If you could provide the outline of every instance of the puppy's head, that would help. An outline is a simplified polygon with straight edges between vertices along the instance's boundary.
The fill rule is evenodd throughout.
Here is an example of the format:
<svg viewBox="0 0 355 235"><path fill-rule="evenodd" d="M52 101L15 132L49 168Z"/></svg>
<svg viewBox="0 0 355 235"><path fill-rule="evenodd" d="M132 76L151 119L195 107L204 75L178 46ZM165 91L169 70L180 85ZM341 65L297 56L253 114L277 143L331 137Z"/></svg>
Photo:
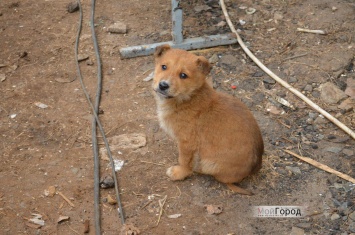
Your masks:
<svg viewBox="0 0 355 235"><path fill-rule="evenodd" d="M153 84L153 89L161 99L169 99L174 98L181 101L188 100L205 82L206 76L209 74L211 67L207 59L201 56L197 56L189 52L178 49L173 49L168 45L163 45L156 48L155 54L155 72Z"/></svg>

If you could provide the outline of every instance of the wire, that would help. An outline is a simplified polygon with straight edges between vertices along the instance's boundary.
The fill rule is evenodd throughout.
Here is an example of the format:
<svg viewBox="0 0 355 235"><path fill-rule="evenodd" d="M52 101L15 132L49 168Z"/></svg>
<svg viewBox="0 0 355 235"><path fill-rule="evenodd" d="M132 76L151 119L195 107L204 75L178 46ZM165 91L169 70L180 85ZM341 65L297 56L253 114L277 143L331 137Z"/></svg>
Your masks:
<svg viewBox="0 0 355 235"><path fill-rule="evenodd" d="M100 207L99 203L100 199L99 184L99 167L100 167L99 163L98 148L96 134L96 125L98 126L104 141L110 161L115 187L116 199L119 207L118 211L118 215L121 219L121 223L124 224L125 223L124 214L119 193L116 173L112 156L107 139L105 133L98 116L98 110L100 101L102 86L102 69L100 56L94 25L95 1L96 0L92 0L91 13L91 19L90 23L94 47L98 66L97 65L98 72L97 89L95 101L95 108L92 102L83 82L83 78L81 72L78 60L78 52L79 40L82 28L82 21L83 17L82 8L80 0L77 0L79 6L80 14L80 19L75 45L75 58L79 80L86 98L93 113L94 117L92 124L92 139L93 143L94 163L94 198L95 220L95 229L97 235L101 234L101 224Z"/></svg>

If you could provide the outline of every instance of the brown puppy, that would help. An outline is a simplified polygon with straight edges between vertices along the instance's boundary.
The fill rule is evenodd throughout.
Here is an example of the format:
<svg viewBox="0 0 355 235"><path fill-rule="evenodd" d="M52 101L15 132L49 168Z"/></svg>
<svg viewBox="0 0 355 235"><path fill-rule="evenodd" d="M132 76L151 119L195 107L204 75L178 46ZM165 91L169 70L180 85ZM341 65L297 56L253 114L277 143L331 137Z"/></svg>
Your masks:
<svg viewBox="0 0 355 235"><path fill-rule="evenodd" d="M253 116L244 104L232 97L216 92L207 84L206 79L211 67L206 59L183 50L173 49L168 45L158 46L155 52L155 73L153 88L156 94L157 110L161 127L172 137L177 140L179 151L179 165L170 167L167 171L167 175L173 180L182 180L193 173L193 171L214 176L218 181L226 183L229 188L238 193L251 195L252 193L233 184L239 182L247 176L258 171L261 167L262 157L264 148L261 134L258 126Z"/></svg>

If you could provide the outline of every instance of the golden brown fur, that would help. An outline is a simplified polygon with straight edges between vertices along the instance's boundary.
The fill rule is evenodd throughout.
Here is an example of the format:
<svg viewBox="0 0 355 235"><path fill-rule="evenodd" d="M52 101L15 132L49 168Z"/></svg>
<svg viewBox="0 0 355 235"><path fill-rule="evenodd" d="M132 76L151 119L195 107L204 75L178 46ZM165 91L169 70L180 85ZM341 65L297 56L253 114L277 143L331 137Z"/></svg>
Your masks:
<svg viewBox="0 0 355 235"><path fill-rule="evenodd" d="M158 116L162 128L177 141L179 150L179 165L171 167L167 170L167 175L173 180L182 180L193 173L193 171L214 176L219 181L227 184L229 188L236 192L250 195L251 193L234 185L247 176L258 171L261 167L262 156L264 148L260 130L253 116L244 104L232 97L214 91L206 81L206 77L210 70L210 65L204 57L200 57L186 51L177 49L172 49L167 44L157 48L155 54L155 75L153 83L153 88L156 94Z"/></svg>

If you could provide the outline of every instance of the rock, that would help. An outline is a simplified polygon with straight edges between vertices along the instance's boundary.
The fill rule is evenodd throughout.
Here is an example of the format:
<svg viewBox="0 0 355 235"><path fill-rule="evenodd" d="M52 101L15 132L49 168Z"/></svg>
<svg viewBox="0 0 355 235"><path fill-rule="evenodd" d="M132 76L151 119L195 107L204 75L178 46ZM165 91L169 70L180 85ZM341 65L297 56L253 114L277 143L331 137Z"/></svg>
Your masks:
<svg viewBox="0 0 355 235"><path fill-rule="evenodd" d="M351 222L349 225L349 231L353 233L355 233L355 222Z"/></svg>
<svg viewBox="0 0 355 235"><path fill-rule="evenodd" d="M314 123L317 124L324 124L328 123L328 120L326 119L322 116L318 116L315 120Z"/></svg>
<svg viewBox="0 0 355 235"><path fill-rule="evenodd" d="M79 10L79 5L77 1L76 1L69 3L67 6L67 10L70 14L71 13L75 12Z"/></svg>
<svg viewBox="0 0 355 235"><path fill-rule="evenodd" d="M269 77L267 77L263 79L263 82L266 83L270 84L274 84L277 82L275 80Z"/></svg>
<svg viewBox="0 0 355 235"><path fill-rule="evenodd" d="M341 103L338 107L340 109L345 110L343 111L348 112L354 109L355 105L355 100L351 98L349 98L347 99L342 102Z"/></svg>
<svg viewBox="0 0 355 235"><path fill-rule="evenodd" d="M48 108L48 105L44 104L40 102L35 102L34 104L38 107L44 109Z"/></svg>
<svg viewBox="0 0 355 235"><path fill-rule="evenodd" d="M94 62L91 60L87 60L86 63L86 65L90 66L94 65Z"/></svg>
<svg viewBox="0 0 355 235"><path fill-rule="evenodd" d="M213 64L217 63L219 59L217 54L213 54L209 59L209 63Z"/></svg>
<svg viewBox="0 0 355 235"><path fill-rule="evenodd" d="M57 223L60 223L64 221L67 221L71 218L68 216L60 216L57 221Z"/></svg>
<svg viewBox="0 0 355 235"><path fill-rule="evenodd" d="M320 86L320 93L321 91L320 97L322 100L323 101L328 104L335 104L337 103L341 100L347 97L347 95L335 85L333 83L329 82L325 83Z"/></svg>
<svg viewBox="0 0 355 235"><path fill-rule="evenodd" d="M194 7L194 11L197 13L199 13L203 11L207 11L211 9L213 9L207 5L198 5Z"/></svg>
<svg viewBox="0 0 355 235"><path fill-rule="evenodd" d="M349 78L348 77L346 84L347 82L347 87L345 91L345 94L355 99L355 79Z"/></svg>
<svg viewBox="0 0 355 235"><path fill-rule="evenodd" d="M276 115L284 114L285 112L284 110L275 106L271 103L267 103L266 106L266 111Z"/></svg>
<svg viewBox="0 0 355 235"><path fill-rule="evenodd" d="M303 91L304 90L305 91L312 92L313 88L312 85L308 84L304 87Z"/></svg>
<svg viewBox="0 0 355 235"><path fill-rule="evenodd" d="M289 83L294 83L298 81L297 78L294 77L290 77L288 80Z"/></svg>
<svg viewBox="0 0 355 235"><path fill-rule="evenodd" d="M310 229L311 227L311 223L300 223L295 225L299 228L306 229Z"/></svg>
<svg viewBox="0 0 355 235"><path fill-rule="evenodd" d="M115 186L114 181L114 179L110 176L106 176L102 178L100 182L100 187L104 189L109 188L113 188Z"/></svg>
<svg viewBox="0 0 355 235"><path fill-rule="evenodd" d="M355 211L349 214L349 218L354 221L355 221Z"/></svg>
<svg viewBox="0 0 355 235"><path fill-rule="evenodd" d="M90 56L83 54L79 54L78 57L78 62L84 61L90 58L88 57Z"/></svg>
<svg viewBox="0 0 355 235"><path fill-rule="evenodd" d="M286 169L290 171L295 174L301 174L301 171L299 167L296 167L286 166Z"/></svg>
<svg viewBox="0 0 355 235"><path fill-rule="evenodd" d="M343 149L342 153L347 156L349 157L354 155L354 151L350 149Z"/></svg>
<svg viewBox="0 0 355 235"><path fill-rule="evenodd" d="M265 73L261 71L259 71L255 72L253 75L252 73L252 77L261 77L265 75ZM274 83L276 82L272 79L274 82Z"/></svg>
<svg viewBox="0 0 355 235"><path fill-rule="evenodd" d="M282 12L275 12L274 15L274 19L275 21L283 19L283 15Z"/></svg>
<svg viewBox="0 0 355 235"><path fill-rule="evenodd" d="M340 215L336 213L332 214L333 215L329 218L333 221L336 220L340 218Z"/></svg>
<svg viewBox="0 0 355 235"><path fill-rule="evenodd" d="M6 80L6 78L5 74L2 74L1 72L0 77L0 82L2 82Z"/></svg>
<svg viewBox="0 0 355 235"><path fill-rule="evenodd" d="M221 60L220 58L220 63L223 65L229 66L233 67L231 66L236 66L237 62L237 58L231 55L224 55L226 56L222 56Z"/></svg>
<svg viewBox="0 0 355 235"><path fill-rule="evenodd" d="M328 147L323 150L325 151L334 153L338 153L343 149L339 147Z"/></svg>
<svg viewBox="0 0 355 235"><path fill-rule="evenodd" d="M127 25L121 22L115 22L115 23L109 26L107 30L108 32L112 33L123 34L127 33Z"/></svg>
<svg viewBox="0 0 355 235"><path fill-rule="evenodd" d="M320 96L320 92L318 91L312 91L312 96L315 98L319 98Z"/></svg>
<svg viewBox="0 0 355 235"><path fill-rule="evenodd" d="M304 235L304 233L305 233L303 229L296 227L292 227L292 229L290 235Z"/></svg>

